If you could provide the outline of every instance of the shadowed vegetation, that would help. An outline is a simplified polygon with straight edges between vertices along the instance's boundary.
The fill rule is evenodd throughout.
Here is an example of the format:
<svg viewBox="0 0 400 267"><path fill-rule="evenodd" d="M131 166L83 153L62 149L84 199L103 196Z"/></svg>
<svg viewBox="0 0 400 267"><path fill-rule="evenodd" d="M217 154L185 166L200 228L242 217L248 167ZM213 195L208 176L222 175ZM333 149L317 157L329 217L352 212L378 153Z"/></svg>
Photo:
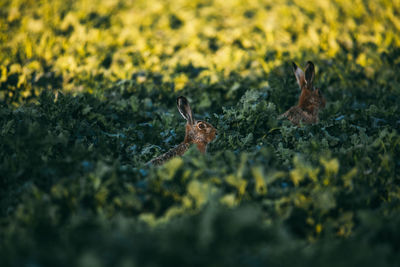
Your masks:
<svg viewBox="0 0 400 267"><path fill-rule="evenodd" d="M23 1L5 0L0 5L0 266L293 266L397 266L399 261L400 187L400 25L400 1L303 1L299 0L257 1L120 1L116 0L92 1ZM327 101L318 124L295 127L287 121L278 121L277 117L298 102L299 91L292 69L292 60L302 67L310 59L316 66L315 86L321 90ZM193 147L182 157L178 157L159 167L144 165L148 161L183 141L185 121L176 109L176 98L181 95L187 97L197 119L203 119L217 128L218 136L209 146L206 156Z"/></svg>

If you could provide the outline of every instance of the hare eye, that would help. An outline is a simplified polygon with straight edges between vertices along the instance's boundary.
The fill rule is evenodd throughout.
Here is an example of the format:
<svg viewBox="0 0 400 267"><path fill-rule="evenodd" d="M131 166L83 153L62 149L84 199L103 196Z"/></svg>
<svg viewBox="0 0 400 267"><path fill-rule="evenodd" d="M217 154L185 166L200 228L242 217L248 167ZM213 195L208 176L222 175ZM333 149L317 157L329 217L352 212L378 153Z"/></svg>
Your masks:
<svg viewBox="0 0 400 267"><path fill-rule="evenodd" d="M204 129L205 127L206 126L202 123L199 123L198 126L200 129Z"/></svg>

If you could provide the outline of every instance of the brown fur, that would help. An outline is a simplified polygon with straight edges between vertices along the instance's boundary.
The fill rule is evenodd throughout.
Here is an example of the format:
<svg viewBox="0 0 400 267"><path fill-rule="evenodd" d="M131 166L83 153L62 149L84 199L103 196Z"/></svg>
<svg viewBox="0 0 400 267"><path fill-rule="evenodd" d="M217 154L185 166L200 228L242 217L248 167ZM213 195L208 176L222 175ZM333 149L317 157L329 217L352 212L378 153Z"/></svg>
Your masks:
<svg viewBox="0 0 400 267"><path fill-rule="evenodd" d="M314 71L314 66L312 62L308 62L305 73L293 62L294 71L296 78L301 90L298 105L292 107L287 111L278 117L278 119L286 118L299 127L300 123L309 124L317 123L319 121L318 116L319 110L325 107L326 101L319 89L315 89L313 86L313 80L315 75Z"/></svg>
<svg viewBox="0 0 400 267"><path fill-rule="evenodd" d="M182 143L177 146L171 149L165 153L149 161L149 164L157 165L161 165L168 161L169 160L177 156L182 156L188 149L190 145L187 143Z"/></svg>
<svg viewBox="0 0 400 267"><path fill-rule="evenodd" d="M201 153L206 153L207 145L209 143L216 137L216 129L210 124L204 121L200 120L194 120L191 109L187 100L183 97L178 97L177 102L178 110L187 121L184 141L177 146L171 149L167 152L151 160L148 164L161 165L174 157L178 156L182 156L189 148L191 144L195 144Z"/></svg>

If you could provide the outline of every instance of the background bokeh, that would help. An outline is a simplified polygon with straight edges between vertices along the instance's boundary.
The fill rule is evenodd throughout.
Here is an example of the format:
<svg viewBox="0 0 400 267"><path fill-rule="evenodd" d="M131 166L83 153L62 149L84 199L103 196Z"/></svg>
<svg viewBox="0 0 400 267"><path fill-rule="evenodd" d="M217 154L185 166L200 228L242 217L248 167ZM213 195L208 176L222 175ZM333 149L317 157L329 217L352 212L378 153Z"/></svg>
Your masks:
<svg viewBox="0 0 400 267"><path fill-rule="evenodd" d="M79 0L75 1L48 0L32 1L5 0L0 2L0 266L244 266L397 266L399 261L400 187L400 1L255 0L243 1L194 0L158 1ZM316 64L316 84L327 98L327 106L320 114L320 123L295 128L287 121L278 121L277 116L296 103L300 92L291 69L291 61L303 67L309 59ZM144 165L148 160L166 151L183 140L185 121L177 111L175 101L180 94L189 99L196 118L206 119L218 129L218 135L205 156L192 147L182 158L176 158L161 167Z"/></svg>

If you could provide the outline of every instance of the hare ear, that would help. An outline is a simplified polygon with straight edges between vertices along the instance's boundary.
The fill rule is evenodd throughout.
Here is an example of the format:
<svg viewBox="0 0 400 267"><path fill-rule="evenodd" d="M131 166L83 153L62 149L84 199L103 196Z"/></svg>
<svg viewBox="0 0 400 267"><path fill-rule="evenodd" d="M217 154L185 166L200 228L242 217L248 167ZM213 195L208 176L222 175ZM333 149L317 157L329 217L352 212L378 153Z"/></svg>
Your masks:
<svg viewBox="0 0 400 267"><path fill-rule="evenodd" d="M315 75L315 69L314 64L310 61L308 61L306 66L305 73L305 78L306 84L308 89L312 89L313 87L313 83Z"/></svg>
<svg viewBox="0 0 400 267"><path fill-rule="evenodd" d="M185 97L181 96L177 98L177 106L180 113L187 121L188 123L192 125L194 122L192 112L188 101Z"/></svg>
<svg viewBox="0 0 400 267"><path fill-rule="evenodd" d="M299 85L299 86L301 90L306 83L305 81L304 72L293 62L292 62L293 68L294 73L297 81Z"/></svg>

